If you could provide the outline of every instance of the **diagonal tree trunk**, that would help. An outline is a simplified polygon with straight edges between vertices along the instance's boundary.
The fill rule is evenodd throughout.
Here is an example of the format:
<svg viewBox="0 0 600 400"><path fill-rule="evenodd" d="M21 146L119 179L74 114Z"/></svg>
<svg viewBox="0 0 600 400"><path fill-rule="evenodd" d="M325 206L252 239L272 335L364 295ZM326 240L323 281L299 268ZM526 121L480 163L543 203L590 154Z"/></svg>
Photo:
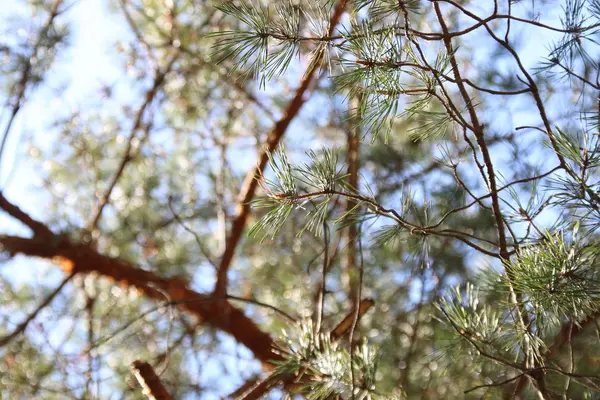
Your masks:
<svg viewBox="0 0 600 400"><path fill-rule="evenodd" d="M275 151L278 145L290 124L299 112L302 106L306 101L305 95L315 78L320 62L315 62L310 64L293 98L286 109L282 118L275 123L268 135L264 150L260 154L258 164L248 172L246 176L238 198L239 203L236 217L233 222L222 258L217 273L217 280L214 291L215 295L221 296L227 293L228 281L228 271L241 238L246 223L251 213L250 202L254 197L258 184L257 179L264 171L268 161L268 153ZM331 35L345 11L347 0L339 0L331 16L329 23L329 35Z"/></svg>

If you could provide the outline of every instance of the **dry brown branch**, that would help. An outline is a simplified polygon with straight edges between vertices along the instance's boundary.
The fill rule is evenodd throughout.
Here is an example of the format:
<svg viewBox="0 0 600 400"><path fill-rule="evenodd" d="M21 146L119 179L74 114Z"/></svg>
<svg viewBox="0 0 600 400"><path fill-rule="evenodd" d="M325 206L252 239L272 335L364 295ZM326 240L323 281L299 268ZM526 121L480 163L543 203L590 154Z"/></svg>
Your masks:
<svg viewBox="0 0 600 400"><path fill-rule="evenodd" d="M348 333L348 332L352 326L355 317L356 309L354 309L331 331L330 335L332 340L338 340ZM365 299L360 301L360 305L358 311L358 318L360 318L374 305L374 301L371 299Z"/></svg>
<svg viewBox="0 0 600 400"><path fill-rule="evenodd" d="M548 351L548 358L554 355L561 350L569 341L569 339L574 337L581 333L587 326L594 323L600 316L600 311L599 311L576 323L571 322L565 323L555 337L553 343L549 346Z"/></svg>
<svg viewBox="0 0 600 400"><path fill-rule="evenodd" d="M254 381L250 381L253 385L247 385L249 382L241 386L236 392L232 393L232 397L237 400L255 400L260 399L274 386L281 382L283 378L280 374L273 373L262 380Z"/></svg>
<svg viewBox="0 0 600 400"><path fill-rule="evenodd" d="M53 260L67 273L95 273L126 286L137 288L140 292L155 300L164 301L166 294L172 301L181 302L178 307L196 317L203 323L208 324L233 336L239 343L244 345L253 352L258 359L267 364L280 357L272 351L272 338L257 327L255 323L227 301L216 302L211 296L199 293L189 289L185 280L180 278L163 278L152 272L144 270L124 260L103 255L88 245L70 242L55 236L51 240L0 235L0 248L11 255L19 254Z"/></svg>
<svg viewBox="0 0 600 400"><path fill-rule="evenodd" d="M144 361L136 360L131 364L130 369L138 381L138 382L143 389L143 394L150 400L172 400L173 398L166 389L154 371L151 365Z"/></svg>

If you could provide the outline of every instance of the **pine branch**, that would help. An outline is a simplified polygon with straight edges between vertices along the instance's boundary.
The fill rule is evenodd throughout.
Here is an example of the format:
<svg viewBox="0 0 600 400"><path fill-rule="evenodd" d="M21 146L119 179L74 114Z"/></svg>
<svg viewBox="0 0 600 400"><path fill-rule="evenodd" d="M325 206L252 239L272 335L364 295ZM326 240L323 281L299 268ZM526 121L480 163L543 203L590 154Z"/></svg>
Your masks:
<svg viewBox="0 0 600 400"><path fill-rule="evenodd" d="M269 154L275 151L291 122L296 116L305 102L305 94L313 82L315 73L318 65L314 64L306 71L298 89L284 112L284 117L275 123L268 135L265 149L260 155L256 167L248 171L238 198L239 203L237 214L233 222L219 266L214 292L216 296L226 294L228 285L228 273L237 247L241 239L244 228L251 212L251 207L250 203L254 197L258 184L257 177L262 176L269 158ZM347 0L339 0L329 21L330 34L338 23L345 10Z"/></svg>
<svg viewBox="0 0 600 400"><path fill-rule="evenodd" d="M500 256L502 260L509 260L509 254L507 244L504 221L501 210L497 188L494 166L484 136L483 127L480 122L472 101L464 85L460 81L461 77L461 73L457 63L452 45L451 40L448 36L448 29L438 3L436 2L434 6L438 21L444 34L443 41L447 51L454 75L459 81L457 85L467 108L473 127L473 132L475 136L484 160L491 195L493 212L496 224L500 249ZM509 272L507 270L507 274L511 283L510 291L512 301L518 308L519 324L524 331L528 331L530 327L529 315L522 305L521 294L513 288L514 281ZM535 377L531 376L535 387L541 397L545 399L551 399L551 395L547 391L543 375L536 375ZM529 368L534 367L529 361L531 352L537 350L532 348L526 337L523 350L526 357L525 367ZM452 1L451 3L459 8L468 15L472 14Z"/></svg>
<svg viewBox="0 0 600 400"><path fill-rule="evenodd" d="M336 195L357 201L367 208L369 213L376 216L384 216L392 219L402 228L412 235L434 235L444 237L451 237L464 243L483 254L500 259L500 255L484 248L470 239L478 240L498 248L496 243L475 236L469 233L448 229L437 230L415 224L407 220L403 214L394 208L386 208L379 204L373 199L362 195L339 190L325 189L319 191L287 196L277 192L271 197L264 201L265 206L275 207L273 213L267 214L267 218L271 218L267 224L263 218L253 229L254 233L260 229L279 229L296 204L316 198L326 198L317 207L309 212L307 223L300 233L306 230L314 231L317 235L321 232L316 229L321 222L331 195ZM348 216L344 215L340 220ZM277 232L271 232L272 236ZM381 240L375 239L381 244Z"/></svg>

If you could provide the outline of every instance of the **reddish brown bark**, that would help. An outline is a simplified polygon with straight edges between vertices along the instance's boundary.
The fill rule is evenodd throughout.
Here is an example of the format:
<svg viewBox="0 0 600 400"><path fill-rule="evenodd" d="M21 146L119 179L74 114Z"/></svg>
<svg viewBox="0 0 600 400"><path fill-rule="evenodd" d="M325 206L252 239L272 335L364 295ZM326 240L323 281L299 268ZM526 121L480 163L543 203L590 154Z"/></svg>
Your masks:
<svg viewBox="0 0 600 400"><path fill-rule="evenodd" d="M330 336L333 341L336 341L340 339L350 331L355 315L356 311L354 308L350 313L346 315L344 319L331 331ZM375 304L373 299L362 299L358 311L358 317L359 319Z"/></svg>
<svg viewBox="0 0 600 400"><path fill-rule="evenodd" d="M178 307L196 317L202 322L210 325L231 335L239 342L251 350L258 359L267 364L272 360L277 360L281 358L272 351L272 339L238 309L234 307L227 301L217 301L211 296L196 292L188 288L185 280L178 278L163 278L152 272L141 269L124 260L103 255L87 245L73 243L58 236L28 238L0 235L0 250L12 255L19 254L53 260L67 273L95 273L127 286L133 286L148 297L161 301L165 300L166 293L173 302L179 302Z"/></svg>
<svg viewBox="0 0 600 400"><path fill-rule="evenodd" d="M244 384L229 396L236 400L255 400L263 398L266 393L278 384L287 382L292 380L294 376L285 376L273 373L263 380L254 380Z"/></svg>
<svg viewBox="0 0 600 400"><path fill-rule="evenodd" d="M86 244L72 242L64 237L56 235L44 224L33 219L5 199L0 192L0 208L29 227L35 235L31 238L4 235L0 235L0 250L11 255L20 254L54 261L67 273L95 273L125 285L134 287L147 296L161 301L165 301L165 293L174 302L178 302L178 307L195 316L201 321L233 336L237 342L244 345L253 352L257 359L268 365L273 360L282 359L272 349L273 340L250 319L221 296L226 293L228 283L227 274L250 212L250 202L255 194L258 184L255 178L263 172L267 164L268 154L276 149L287 128L306 100L305 95L312 83L319 63L315 63L311 70L307 71L294 97L289 104L283 116L273 127L267 137L266 149L260 155L258 164L246 176L239 198L239 206L217 274L214 296L198 293L188 288L185 280L178 278L163 278L152 272L144 270L125 260L106 256ZM339 0L330 19L330 36L344 12L347 0Z"/></svg>
<svg viewBox="0 0 600 400"><path fill-rule="evenodd" d="M228 273L235 251L242 236L243 231L251 212L250 202L254 197L258 184L257 177L261 176L266 167L268 160L268 153L275 150L290 124L306 101L305 94L313 81L319 63L311 63L311 69L306 72L293 98L287 107L283 116L272 128L267 137L266 148L261 152L257 165L248 172L246 176L238 198L239 203L237 213L232 225L223 255L217 273L217 280L214 292L216 296L222 296L227 292L228 280ZM329 37L332 34L345 10L347 0L339 0L330 19Z"/></svg>
<svg viewBox="0 0 600 400"><path fill-rule="evenodd" d="M347 173L347 183L353 189L357 190L358 186L360 162L360 115L362 96L358 94L350 103L350 108L349 112L351 116L347 133L347 153L346 162L348 166ZM357 224L350 224L346 232L346 246L345 271L346 289L353 307L355 307L355 298L356 288L358 281L357 277L358 265L357 261L358 255L357 247L358 229ZM357 204L355 200L351 199L347 199L346 212L349 213L353 211Z"/></svg>
<svg viewBox="0 0 600 400"><path fill-rule="evenodd" d="M151 400L173 400L173 398L166 389L155 372L151 365L143 361L137 360L131 364L131 370L134 375L143 389L143 393Z"/></svg>

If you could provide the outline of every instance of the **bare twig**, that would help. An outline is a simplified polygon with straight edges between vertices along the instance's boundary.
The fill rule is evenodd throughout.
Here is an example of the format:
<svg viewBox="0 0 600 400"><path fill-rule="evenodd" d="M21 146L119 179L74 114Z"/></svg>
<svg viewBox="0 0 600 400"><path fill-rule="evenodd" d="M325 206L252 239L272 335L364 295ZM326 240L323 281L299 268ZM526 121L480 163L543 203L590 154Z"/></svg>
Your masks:
<svg viewBox="0 0 600 400"><path fill-rule="evenodd" d="M8 335L4 337L0 338L0 347L5 346L20 334L24 332L27 328L30 322L34 320L40 312L50 304L53 300L62 290L67 283L77 274L73 272L65 278L63 280L55 290L51 292L37 308L21 323L17 327L13 332Z"/></svg>
<svg viewBox="0 0 600 400"><path fill-rule="evenodd" d="M173 215L173 217L182 228L189 233L193 235L196 242L202 254L211 265L216 269L217 265L209 251L204 244L200 238L199 234L185 224L182 219L179 215L174 209L172 204L173 200L171 196L168 199L168 205L169 209Z"/></svg>
<svg viewBox="0 0 600 400"><path fill-rule="evenodd" d="M47 38L48 33L52 27L56 18L60 13L59 8L64 0L54 0L50 8L48 18L38 34L37 38L34 44L30 55L26 60L19 79L15 86L17 94L11 109L9 118L4 130L0 144L0 164L1 166L2 155L6 145L11 129L16 117L20 110L31 78L32 69L37 58L39 49Z"/></svg>
<svg viewBox="0 0 600 400"><path fill-rule="evenodd" d="M133 151L133 143L138 130L142 127L146 109L150 106L164 82L165 77L171 70L179 55L175 53L170 59L162 70L157 70L152 87L146 93L144 102L137 111L132 127L130 131L123 157L104 194L100 197L87 227L88 231L93 231L97 226L104 210L105 206L109 203L111 195L122 175L128 163L134 159L137 152Z"/></svg>
<svg viewBox="0 0 600 400"><path fill-rule="evenodd" d="M503 386L516 380L526 376L526 374L524 373L520 373L514 377L498 382L490 384L484 384L475 386L463 392L466 394L482 388L486 388Z"/></svg>

